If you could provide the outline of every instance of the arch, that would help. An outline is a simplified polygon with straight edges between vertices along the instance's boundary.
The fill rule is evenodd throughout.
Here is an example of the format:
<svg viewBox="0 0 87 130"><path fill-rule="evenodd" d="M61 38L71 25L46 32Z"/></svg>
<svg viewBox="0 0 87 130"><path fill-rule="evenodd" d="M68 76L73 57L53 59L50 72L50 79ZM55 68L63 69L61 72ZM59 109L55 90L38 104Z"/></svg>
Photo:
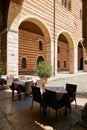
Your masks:
<svg viewBox="0 0 87 130"><path fill-rule="evenodd" d="M61 34L62 34L66 37L69 44L69 48L73 48L74 46L74 42L71 34L65 30L63 30L59 32L57 36L57 40L60 35Z"/></svg>
<svg viewBox="0 0 87 130"><path fill-rule="evenodd" d="M18 57L19 61L19 65L18 68L19 68L19 72L27 71L31 71L32 73L36 70L34 70L37 64L37 62L38 62L42 60L44 60L41 56L40 58L39 56L38 61L36 59L37 56L40 55L44 55L42 56L46 58L46 57L50 59L50 57L48 57L48 54L49 53L50 55L50 50L51 50L49 46L50 42L51 42L50 35L46 27L42 22L37 19L33 18L27 18L19 24L19 29L18 27L19 31L19 59ZM23 71L20 67L21 66L20 59L20 55L24 56L22 55L24 55L28 57L27 67L25 71L23 68ZM25 48L26 48L24 53L23 51L24 47ZM26 47L22 46L25 42L25 46ZM41 42L38 41L40 40ZM46 52L48 51L48 53L47 53Z"/></svg>
<svg viewBox="0 0 87 130"><path fill-rule="evenodd" d="M19 23L18 21L18 17L20 17L18 14L17 16L14 20L10 27L10 29L14 29L14 25L17 20L17 26L16 24L15 30L18 31L20 24L24 21L29 21L35 23L42 31L44 35L45 39L47 43L51 43L51 35L50 30L44 21L45 20L43 20L36 16L32 15L27 15L23 16L20 18L19 19Z"/></svg>
<svg viewBox="0 0 87 130"><path fill-rule="evenodd" d="M19 21L16 19L14 19L18 21L17 24L16 28L15 28L19 33L18 32L19 38L18 36L19 40L18 42L19 46L19 55L17 56L19 56L18 60L19 58L18 63L18 67L19 73L24 72L22 73L26 73L28 72L34 74L36 65L37 63L36 59L37 55L44 55L44 57L46 57L50 59L50 57L45 56L48 55L48 53L44 53L48 51L45 51L48 49L49 55L51 50L49 46L49 45L51 42L51 34L47 26L44 21L35 16L31 15L24 15L26 16L22 16L22 18L19 18ZM23 35L25 34L21 33L21 29L22 31L26 31L27 30L22 30L22 28L20 28L21 26L24 22L31 23L36 26L33 27L36 27L37 25L37 27L41 33L41 37L39 33L39 36L37 32L36 34L34 33L32 31L32 33L29 31L27 31L27 35ZM27 68L22 70L20 66L21 66L20 59L21 52L22 52L23 52L22 55L27 55L28 56L27 63ZM25 50L26 52L26 54L23 54L25 53L21 50L23 50L23 48L20 49L22 42L20 42L20 34L22 34L22 40L24 36L27 37L28 40L23 41L25 40L22 41L25 42L27 46L27 49ZM43 42L43 46L45 46L47 47L43 47L42 51L41 49L40 51L38 46L39 44L39 40L37 39L41 39ZM13 20L13 24L10 27L10 29L13 29L15 22ZM35 38L31 41L33 41L32 44L30 40L32 36L37 38L35 40ZM31 34L33 33L33 35Z"/></svg>
<svg viewBox="0 0 87 130"><path fill-rule="evenodd" d="M57 70L62 71L69 71L70 73L74 73L74 43L72 37L69 33L65 31L61 31L58 35L57 46L61 47L60 48L60 53L57 52L57 60L60 60L61 64L60 68L58 69L57 67Z"/></svg>
<svg viewBox="0 0 87 130"><path fill-rule="evenodd" d="M79 46L79 42L81 44L84 49L83 38L81 38L81 40L80 38L77 42Z"/></svg>
<svg viewBox="0 0 87 130"><path fill-rule="evenodd" d="M83 50L84 48L82 40L81 39L78 43L78 70L83 70Z"/></svg>

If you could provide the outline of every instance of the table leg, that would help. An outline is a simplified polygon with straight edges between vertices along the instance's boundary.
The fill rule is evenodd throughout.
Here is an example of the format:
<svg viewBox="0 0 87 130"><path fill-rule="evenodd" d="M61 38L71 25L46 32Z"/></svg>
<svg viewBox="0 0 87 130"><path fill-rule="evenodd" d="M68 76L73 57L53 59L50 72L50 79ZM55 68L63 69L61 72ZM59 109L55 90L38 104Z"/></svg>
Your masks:
<svg viewBox="0 0 87 130"><path fill-rule="evenodd" d="M21 86L19 84L18 88L19 100L21 100Z"/></svg>
<svg viewBox="0 0 87 130"><path fill-rule="evenodd" d="M14 87L12 90L12 100L14 100Z"/></svg>

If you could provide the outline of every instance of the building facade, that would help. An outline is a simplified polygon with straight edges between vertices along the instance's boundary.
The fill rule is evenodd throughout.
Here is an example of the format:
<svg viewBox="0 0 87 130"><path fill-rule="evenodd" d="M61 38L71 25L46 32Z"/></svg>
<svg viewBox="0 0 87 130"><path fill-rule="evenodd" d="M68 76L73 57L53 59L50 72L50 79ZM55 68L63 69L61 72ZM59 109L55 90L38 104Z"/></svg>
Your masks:
<svg viewBox="0 0 87 130"><path fill-rule="evenodd" d="M1 55L1 65L5 65L7 75L14 74L14 75L23 74L35 74L35 69L39 61L44 60L50 62L53 68L54 74L55 75L60 71L68 71L71 73L77 73L79 69L80 70L87 71L84 61L86 57L85 56L85 52L83 43L82 32L82 0L37 0L39 1L33 0L19 0L21 1L13 0L9 0L9 3L6 3L8 10L4 12L6 17L4 18L4 24L0 34ZM0 12L2 14L2 9ZM2 20L2 15L0 16ZM2 21L0 21L2 25Z"/></svg>

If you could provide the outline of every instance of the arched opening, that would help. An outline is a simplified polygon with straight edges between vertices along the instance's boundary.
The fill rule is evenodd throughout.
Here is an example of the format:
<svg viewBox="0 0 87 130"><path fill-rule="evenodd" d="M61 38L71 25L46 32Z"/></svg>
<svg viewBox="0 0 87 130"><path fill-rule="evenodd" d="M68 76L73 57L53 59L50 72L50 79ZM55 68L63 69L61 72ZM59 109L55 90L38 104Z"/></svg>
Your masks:
<svg viewBox="0 0 87 130"><path fill-rule="evenodd" d="M48 30L47 32L46 31L47 35L45 35L43 30L47 30L48 29L44 29L46 28L45 25L42 29L40 25L42 23L38 23L41 21L38 22L38 19L35 23L34 18L33 20L29 19L27 19L25 20L20 24L19 29L19 59L18 57L19 61L18 66L19 74L35 74L35 69L37 65L37 63L38 63L43 60L47 60L51 58L49 57L48 58L48 53L49 51L49 56L50 56L50 48L49 46L50 40L48 40L49 35ZM21 57L25 57L27 58L26 67L24 70L21 64ZM38 55L39 55L40 55L39 58ZM38 58L37 60L37 56ZM39 24L36 24L37 23ZM48 52L47 51L48 49Z"/></svg>
<svg viewBox="0 0 87 130"><path fill-rule="evenodd" d="M42 61L44 61L44 58L41 56L40 55L37 59L37 64Z"/></svg>
<svg viewBox="0 0 87 130"><path fill-rule="evenodd" d="M73 50L74 47L72 39L68 33L67 32L64 32L60 33L60 34L58 38L57 45L57 72L63 72L61 71L72 73L74 73L74 50L73 52L74 48Z"/></svg>
<svg viewBox="0 0 87 130"><path fill-rule="evenodd" d="M58 46L56 47L58 47L57 51L58 49L57 56L58 61L57 70L60 71L68 71L69 69L69 46L68 42L66 38L63 34L60 34L58 40Z"/></svg>
<svg viewBox="0 0 87 130"><path fill-rule="evenodd" d="M78 70L83 70L83 48L81 42L79 42L78 47Z"/></svg>

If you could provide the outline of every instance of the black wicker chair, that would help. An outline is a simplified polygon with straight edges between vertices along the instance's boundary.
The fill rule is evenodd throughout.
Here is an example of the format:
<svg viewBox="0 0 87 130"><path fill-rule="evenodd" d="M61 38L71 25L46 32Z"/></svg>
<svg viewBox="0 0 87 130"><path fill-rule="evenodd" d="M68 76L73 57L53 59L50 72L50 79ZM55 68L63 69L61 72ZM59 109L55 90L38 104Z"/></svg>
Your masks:
<svg viewBox="0 0 87 130"><path fill-rule="evenodd" d="M40 104L40 108L41 110L41 105L42 101L40 89L41 88L37 87L31 86L32 90L32 95L33 99L32 100L32 104L31 108L33 108L33 103L34 101Z"/></svg>
<svg viewBox="0 0 87 130"><path fill-rule="evenodd" d="M77 109L76 95L77 85L75 84L66 83L66 89L68 93L69 97L69 101L71 102L75 101L75 105Z"/></svg>
<svg viewBox="0 0 87 130"><path fill-rule="evenodd" d="M63 107L65 107L65 115L67 115L67 105L68 103L67 96L63 96L61 99L57 100L57 97L56 92L50 90L46 90L46 105L50 108L54 109L56 112L55 122L57 119L57 110Z"/></svg>

